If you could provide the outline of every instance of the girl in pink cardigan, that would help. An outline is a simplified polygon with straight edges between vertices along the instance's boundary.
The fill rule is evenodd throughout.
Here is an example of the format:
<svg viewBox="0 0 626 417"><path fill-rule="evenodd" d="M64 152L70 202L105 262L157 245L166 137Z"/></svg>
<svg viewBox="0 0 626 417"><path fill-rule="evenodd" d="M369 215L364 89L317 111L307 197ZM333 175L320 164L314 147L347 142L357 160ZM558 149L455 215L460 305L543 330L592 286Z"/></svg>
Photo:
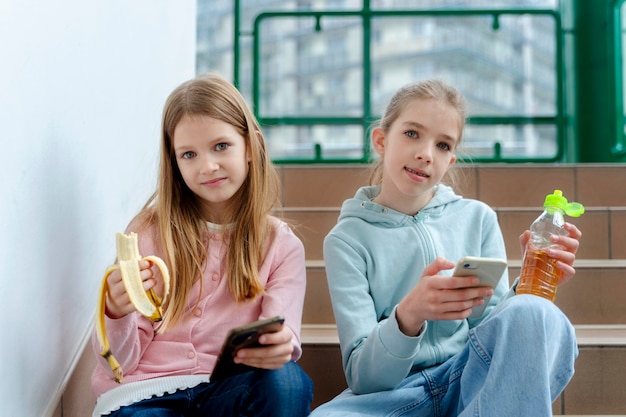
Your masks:
<svg viewBox="0 0 626 417"><path fill-rule="evenodd" d="M106 327L112 350L124 371L123 384L116 383L107 362L98 355L99 363L92 377L92 385L97 401L93 416L210 416L306 416L313 395L311 380L295 362L301 355L300 327L305 289L305 262L303 245L287 224L271 215L279 200L279 179L268 155L260 127L237 88L216 74L207 74L183 83L170 94L163 111L160 165L157 189L127 228L127 232L137 232L139 240L139 254L160 256L165 261L171 274L171 288L162 323L154 323L137 312L130 302L118 270L109 276L106 306ZM208 381L228 329L281 314L286 321L278 332L260 336L261 347L239 350L234 362L251 366L253 370L214 382ZM164 286L159 271L146 261L141 261L141 272L145 289L154 288L162 295ZM94 333L93 344L96 355L101 350Z"/></svg>

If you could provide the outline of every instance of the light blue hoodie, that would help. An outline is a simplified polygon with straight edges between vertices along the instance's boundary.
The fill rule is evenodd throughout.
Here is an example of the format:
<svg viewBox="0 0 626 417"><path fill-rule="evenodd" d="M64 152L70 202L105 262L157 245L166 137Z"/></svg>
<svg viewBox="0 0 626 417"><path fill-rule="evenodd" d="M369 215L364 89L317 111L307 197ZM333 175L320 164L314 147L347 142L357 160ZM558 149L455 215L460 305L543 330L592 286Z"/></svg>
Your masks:
<svg viewBox="0 0 626 417"><path fill-rule="evenodd" d="M417 337L406 336L399 329L395 314L395 308L404 296L415 286L425 267L440 256L454 262L464 256L506 258L504 242L495 212L486 204L456 195L450 187L439 184L432 199L416 216L410 216L370 201L379 193L379 187L361 187L354 197L344 202L337 224L326 237L324 243L324 256L331 298L339 334L345 374L349 385L353 392L358 394L393 389L412 371L420 370L443 362L460 351L467 341L469 329L477 325L508 292L508 270L504 273L482 317L474 320L428 321L424 331ZM451 269L440 274L452 275Z"/></svg>

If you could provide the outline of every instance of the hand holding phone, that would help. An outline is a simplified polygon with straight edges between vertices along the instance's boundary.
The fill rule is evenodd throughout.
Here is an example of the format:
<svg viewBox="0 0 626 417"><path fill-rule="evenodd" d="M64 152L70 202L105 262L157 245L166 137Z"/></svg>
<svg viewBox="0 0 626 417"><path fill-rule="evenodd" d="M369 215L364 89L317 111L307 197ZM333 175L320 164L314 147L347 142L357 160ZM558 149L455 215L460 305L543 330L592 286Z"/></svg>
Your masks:
<svg viewBox="0 0 626 417"><path fill-rule="evenodd" d="M507 267L506 259L465 256L459 260L454 271L453 276L459 277L468 276L478 276L481 286L488 286L495 289L504 272ZM484 305L474 307L472 313L468 318L476 318L482 315L491 297L484 297Z"/></svg>
<svg viewBox="0 0 626 417"><path fill-rule="evenodd" d="M280 316L276 316L268 319L261 320L242 326L231 329L227 335L223 344L215 366L210 376L210 381L213 382L237 374L250 370L255 368L242 364L235 363L233 359L239 350L245 348L260 346L258 339L263 334L276 332L280 330L284 322L284 317Z"/></svg>

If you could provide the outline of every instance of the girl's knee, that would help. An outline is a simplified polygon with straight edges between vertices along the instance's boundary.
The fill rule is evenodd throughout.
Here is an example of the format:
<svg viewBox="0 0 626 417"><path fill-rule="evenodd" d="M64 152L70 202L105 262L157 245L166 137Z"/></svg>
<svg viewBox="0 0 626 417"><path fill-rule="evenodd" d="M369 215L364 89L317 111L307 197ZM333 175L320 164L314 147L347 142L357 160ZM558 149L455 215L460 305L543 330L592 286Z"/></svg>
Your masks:
<svg viewBox="0 0 626 417"><path fill-rule="evenodd" d="M299 365L294 362L289 362L276 371L271 373L271 378L274 379L274 383L278 384L283 388L285 392L292 392L293 394L302 393L308 393L312 396L313 385L310 378Z"/></svg>
<svg viewBox="0 0 626 417"><path fill-rule="evenodd" d="M522 294L514 296L504 302L503 308L495 311L502 318L516 326L532 326L533 328L542 323L548 326L564 326L565 331L572 327L569 320L561 310L552 302L539 296Z"/></svg>
<svg viewBox="0 0 626 417"><path fill-rule="evenodd" d="M562 345L576 344L575 331L569 320L561 310L552 302L544 298L532 295L516 295L502 302L475 330L479 338L502 339L511 343L527 343L529 338L535 340L542 339L559 339ZM571 343L567 343L568 339Z"/></svg>
<svg viewBox="0 0 626 417"><path fill-rule="evenodd" d="M274 416L283 415L291 415L295 416L304 415L308 415L313 394L313 385L311 380L301 367L294 362L289 362L277 370L257 372L256 381L254 385L257 398L264 398L268 409L275 410L268 414Z"/></svg>

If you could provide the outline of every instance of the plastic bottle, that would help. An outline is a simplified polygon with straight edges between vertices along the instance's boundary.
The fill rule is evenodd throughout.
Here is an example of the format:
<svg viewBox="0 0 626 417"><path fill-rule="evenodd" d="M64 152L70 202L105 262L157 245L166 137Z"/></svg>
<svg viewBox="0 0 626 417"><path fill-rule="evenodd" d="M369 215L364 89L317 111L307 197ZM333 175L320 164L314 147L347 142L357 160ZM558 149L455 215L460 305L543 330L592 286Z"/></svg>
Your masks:
<svg viewBox="0 0 626 417"><path fill-rule="evenodd" d="M563 273L556 265L556 260L549 257L547 251L550 247L559 248L559 246L550 241L550 235L567 235L568 233L563 227L565 214L574 217L578 217L584 213L584 208L581 204L573 202L569 203L560 190L555 190L553 194L546 195L544 205L544 212L530 225L531 237L525 249L519 282L516 290L516 294L535 294L554 302L559 281Z"/></svg>

